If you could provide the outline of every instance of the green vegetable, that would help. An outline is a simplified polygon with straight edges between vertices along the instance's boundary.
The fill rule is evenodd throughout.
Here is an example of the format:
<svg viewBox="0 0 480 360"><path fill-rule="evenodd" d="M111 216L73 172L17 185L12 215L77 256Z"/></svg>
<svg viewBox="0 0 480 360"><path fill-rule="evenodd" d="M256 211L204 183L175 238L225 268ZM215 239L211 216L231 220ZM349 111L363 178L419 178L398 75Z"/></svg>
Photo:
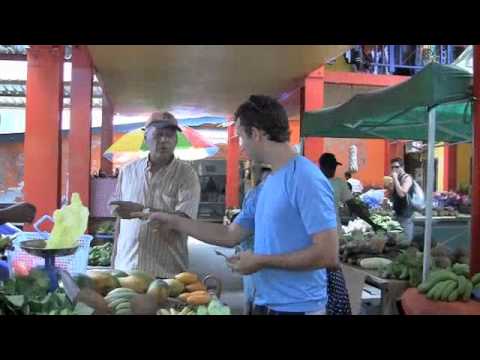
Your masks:
<svg viewBox="0 0 480 360"><path fill-rule="evenodd" d="M458 295L459 297L463 296L467 288L467 279L463 276L459 276L458 279Z"/></svg>
<svg viewBox="0 0 480 360"><path fill-rule="evenodd" d="M461 275L466 276L464 277L469 277L470 269L468 264L464 264L456 263L452 266L452 271L456 274L460 276Z"/></svg>
<svg viewBox="0 0 480 360"><path fill-rule="evenodd" d="M476 285L480 283L480 273L478 273L474 275L471 280L474 285Z"/></svg>
<svg viewBox="0 0 480 360"><path fill-rule="evenodd" d="M457 287L457 282L453 280L446 280L447 284L442 292L440 296L440 300L445 301L447 300L449 296Z"/></svg>
<svg viewBox="0 0 480 360"><path fill-rule="evenodd" d="M468 301L471 297L472 290L473 286L471 282L468 279L467 281L466 288L462 298L463 301Z"/></svg>
<svg viewBox="0 0 480 360"><path fill-rule="evenodd" d="M458 290L458 288L456 289L449 295L447 300L449 301L447 302L452 302L456 301L459 295Z"/></svg>

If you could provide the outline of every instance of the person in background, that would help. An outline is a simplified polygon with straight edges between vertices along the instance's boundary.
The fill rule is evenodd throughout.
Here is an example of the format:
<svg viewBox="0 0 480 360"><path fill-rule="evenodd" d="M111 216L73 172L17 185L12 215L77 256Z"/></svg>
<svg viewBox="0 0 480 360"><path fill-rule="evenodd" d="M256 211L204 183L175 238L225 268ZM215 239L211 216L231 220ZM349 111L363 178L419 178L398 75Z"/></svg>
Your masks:
<svg viewBox="0 0 480 360"><path fill-rule="evenodd" d="M251 160L272 165L272 171L265 181L255 203L243 208L232 224L228 225L200 222L161 212L146 214L139 212L131 214L186 233L201 241L214 245L233 248L254 233L254 251L244 251L228 259L227 263L232 270L244 275L253 275L255 287L254 315L325 315L327 299L327 288L326 269L339 267L338 239L333 191L326 177L306 158L297 154L289 143L290 133L287 111L276 99L261 95L252 95L235 112L235 125L241 147L245 150Z"/></svg>
<svg viewBox="0 0 480 360"><path fill-rule="evenodd" d="M337 225L339 233L341 233L341 224L339 212L339 206L347 205L351 213L355 214L370 225L375 231L381 229L380 227L371 221L368 208L361 206L355 201L352 193L349 189L346 181L335 176L337 166L342 164L338 162L334 154L330 153L323 153L319 159L319 167L324 174L329 180L334 192L336 206L337 220Z"/></svg>
<svg viewBox="0 0 480 360"><path fill-rule="evenodd" d="M339 207L343 204L349 207L350 211L357 214L359 217L371 225L374 230L378 230L380 227L373 223L370 219L370 215L367 209L356 203L352 194L348 187L348 183L344 180L335 176L337 166L342 164L338 162L334 154L330 153L323 153L319 159L319 166L321 170L329 180L334 192L338 227L337 230L339 235L342 234L341 221L339 213ZM341 269L332 269L327 271L328 283L328 292L327 315L351 315L351 310L349 297L343 273Z"/></svg>
<svg viewBox="0 0 480 360"><path fill-rule="evenodd" d="M403 227L406 240L410 242L413 240L414 230L413 216L414 210L410 203L409 198L413 189L413 181L412 176L406 173L404 169L404 161L400 158L396 158L391 160L391 177L392 181L387 184L392 195L393 208L398 221L401 225Z"/></svg>
<svg viewBox="0 0 480 360"><path fill-rule="evenodd" d="M360 180L353 178L351 172L347 171L344 175L347 182L350 186L349 186L353 195L360 194L361 194L363 190L363 186Z"/></svg>
<svg viewBox="0 0 480 360"><path fill-rule="evenodd" d="M174 152L177 142L177 132L181 130L174 116L169 113L153 113L145 125L144 138L149 150L149 156L126 165L120 172L111 204L113 213L117 218L112 263L115 269L126 271L139 270L160 278L169 278L188 269L188 259L187 236L184 232L164 230L130 215L133 211L162 211L193 219L197 217L200 198L200 184L197 174L187 162L175 158Z"/></svg>

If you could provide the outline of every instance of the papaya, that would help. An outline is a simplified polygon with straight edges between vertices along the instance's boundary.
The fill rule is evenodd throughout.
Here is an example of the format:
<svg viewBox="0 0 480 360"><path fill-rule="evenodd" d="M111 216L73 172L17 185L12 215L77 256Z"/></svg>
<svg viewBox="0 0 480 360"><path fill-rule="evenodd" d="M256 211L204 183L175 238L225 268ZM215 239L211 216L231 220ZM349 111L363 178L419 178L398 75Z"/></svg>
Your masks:
<svg viewBox="0 0 480 360"><path fill-rule="evenodd" d="M158 279L152 282L149 286L148 291L147 289L147 294L153 296L159 305L165 303L169 295L169 286L165 281Z"/></svg>
<svg viewBox="0 0 480 360"><path fill-rule="evenodd" d="M166 279L165 281L169 286L169 296L172 297L176 297L182 293L183 293L185 289L185 285L183 283L176 279Z"/></svg>
<svg viewBox="0 0 480 360"><path fill-rule="evenodd" d="M189 285L195 283L199 281L198 275L194 273L188 272L182 272L184 273L177 274L175 277L175 279L181 282L185 285Z"/></svg>
<svg viewBox="0 0 480 360"><path fill-rule="evenodd" d="M191 293L187 292L183 293L178 296L178 300L179 299L183 301L186 302L189 296L191 296Z"/></svg>
<svg viewBox="0 0 480 360"><path fill-rule="evenodd" d="M96 271L92 270L87 272L87 276L93 281L95 291L96 291L103 296L107 295L110 291L121 286L118 279L106 272L100 271Z"/></svg>
<svg viewBox="0 0 480 360"><path fill-rule="evenodd" d="M207 289L203 283L199 281L196 282L185 286L185 287L188 292L192 292L201 290L205 290L206 291Z"/></svg>
<svg viewBox="0 0 480 360"><path fill-rule="evenodd" d="M199 290L197 291L192 292L191 291L190 296L195 295L204 295L209 293L205 290Z"/></svg>
<svg viewBox="0 0 480 360"><path fill-rule="evenodd" d="M130 274L127 274L127 273L120 270L112 270L111 273L111 275L117 278L126 277Z"/></svg>
<svg viewBox="0 0 480 360"><path fill-rule="evenodd" d="M191 305L205 305L209 303L211 299L210 295L207 294L209 293L205 293L201 294L194 294L190 295L187 299L187 303Z"/></svg>
<svg viewBox="0 0 480 360"><path fill-rule="evenodd" d="M144 293L148 291L149 286L152 281L150 281L144 277L143 276L133 275L128 275L130 276L119 278L118 280L121 286L127 288L131 289L138 293Z"/></svg>
<svg viewBox="0 0 480 360"><path fill-rule="evenodd" d="M141 271L135 270L129 273L130 276L134 276L140 278L141 278L149 285L155 280L153 277L146 273Z"/></svg>

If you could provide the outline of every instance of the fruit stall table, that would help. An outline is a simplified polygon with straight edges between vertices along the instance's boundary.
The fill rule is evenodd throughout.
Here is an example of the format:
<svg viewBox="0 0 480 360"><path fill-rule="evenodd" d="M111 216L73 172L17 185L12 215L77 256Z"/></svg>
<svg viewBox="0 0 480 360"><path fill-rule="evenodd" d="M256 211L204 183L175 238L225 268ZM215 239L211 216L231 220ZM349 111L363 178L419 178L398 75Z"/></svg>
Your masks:
<svg viewBox="0 0 480 360"><path fill-rule="evenodd" d="M402 294L401 303L403 312L407 315L480 315L480 302L473 300L466 302L462 302L458 301L454 302L434 301L428 299L425 295L420 293L416 288L410 288Z"/></svg>
<svg viewBox="0 0 480 360"><path fill-rule="evenodd" d="M379 288L381 292L381 309L383 315L395 315L399 314L397 306L397 301L409 286L408 281L391 279L385 279L378 276L377 271L364 269L358 266L343 263L342 266L345 278L349 278L349 272L364 274L366 284Z"/></svg>
<svg viewBox="0 0 480 360"><path fill-rule="evenodd" d="M471 216L466 214L460 214L457 216L442 216L444 217L437 216L432 218L432 240L441 243L446 243L447 246L452 249L459 248L469 249L470 245L470 228ZM415 226L415 241L423 244L424 239L425 221L425 216L415 216L413 219Z"/></svg>

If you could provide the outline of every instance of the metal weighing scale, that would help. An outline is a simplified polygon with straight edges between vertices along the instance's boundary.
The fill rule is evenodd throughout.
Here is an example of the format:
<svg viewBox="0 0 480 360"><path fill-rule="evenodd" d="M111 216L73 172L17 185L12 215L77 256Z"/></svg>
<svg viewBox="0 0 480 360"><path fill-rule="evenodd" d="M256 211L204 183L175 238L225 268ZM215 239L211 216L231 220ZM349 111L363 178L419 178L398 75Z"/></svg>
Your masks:
<svg viewBox="0 0 480 360"><path fill-rule="evenodd" d="M72 255L77 251L78 246L70 248L54 249L46 249L47 241L43 240L28 240L20 243L20 248L31 255L32 255L44 258L45 266L39 269L46 272L50 280L49 292L55 291L59 286L59 278L63 283L67 297L73 302L78 294L79 290L69 273L55 266L55 261L56 257L60 257Z"/></svg>

